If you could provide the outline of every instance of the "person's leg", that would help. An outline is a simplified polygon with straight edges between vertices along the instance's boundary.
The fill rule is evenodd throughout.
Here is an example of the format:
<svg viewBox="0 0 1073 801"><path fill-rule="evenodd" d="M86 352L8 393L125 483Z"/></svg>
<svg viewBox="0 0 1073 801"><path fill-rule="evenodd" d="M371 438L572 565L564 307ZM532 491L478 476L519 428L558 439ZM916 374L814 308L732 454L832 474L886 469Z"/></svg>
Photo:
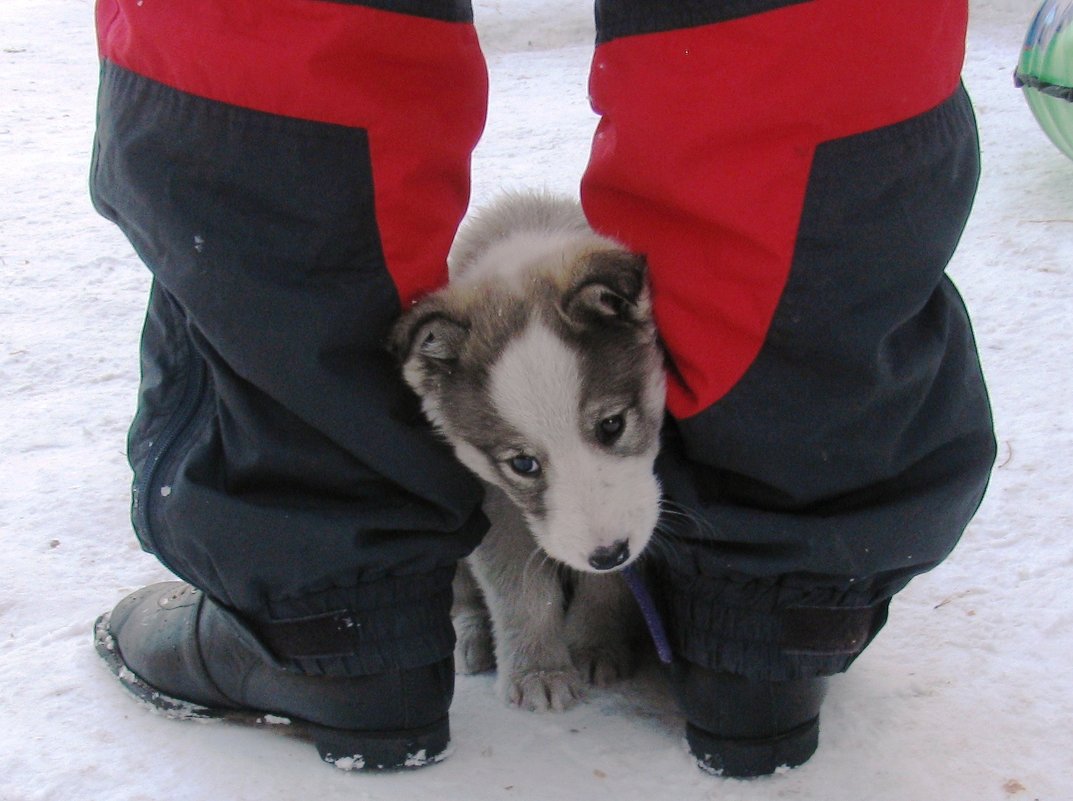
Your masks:
<svg viewBox="0 0 1073 801"><path fill-rule="evenodd" d="M945 271L971 206L978 174L978 149L972 109L959 81L966 22L965 1L862 4L846 0L805 2L597 3L598 41L590 86L594 105L602 116L581 193L593 226L649 257L655 314L671 360L670 421L660 467L665 493L693 522L676 525L670 548L654 550L656 585L678 660L674 679L688 719L690 744L703 767L733 775L754 775L806 760L814 750L824 676L846 669L883 625L890 596L949 554L982 498L995 451L991 419L968 316Z"/></svg>
<svg viewBox="0 0 1073 801"><path fill-rule="evenodd" d="M468 202L470 154L483 126L488 82L467 2L415 0L347 3L276 0L164 3L103 0L97 5L102 74L91 189L98 210L121 227L155 277L142 345L142 386L128 451L134 472L133 519L141 544L199 592L169 586L135 594L102 621L100 639L117 642L124 662L149 684L208 707L260 708L344 730L418 730L436 725L443 748L453 675L450 583L456 561L474 547L485 528L478 484L431 435L385 347L390 327L402 307L446 280L446 253ZM190 660L163 664L157 651L178 640ZM132 619L149 621L155 635L139 635ZM238 671L256 688L220 676ZM369 712L371 695L379 694L380 713Z"/></svg>

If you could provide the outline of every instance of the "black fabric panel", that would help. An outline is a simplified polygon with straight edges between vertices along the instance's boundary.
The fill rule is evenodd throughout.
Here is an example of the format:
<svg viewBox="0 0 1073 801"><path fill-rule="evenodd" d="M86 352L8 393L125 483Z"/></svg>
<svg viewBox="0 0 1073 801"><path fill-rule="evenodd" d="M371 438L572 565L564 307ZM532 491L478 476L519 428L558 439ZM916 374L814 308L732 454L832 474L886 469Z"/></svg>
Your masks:
<svg viewBox="0 0 1073 801"><path fill-rule="evenodd" d="M695 661L748 665L742 655L760 640L767 641L753 670L788 676L801 666L775 650L774 627L757 624L758 606L871 606L884 602L914 576L938 564L954 546L981 500L995 454L990 410L968 316L944 270L960 236L978 179L978 150L972 109L963 89L933 111L894 126L824 144L815 153L790 279L759 358L729 395L699 415L671 426L659 467L665 492L696 519L679 527L681 540L663 566L663 579L680 647ZM757 632L751 645L729 646L720 626Z"/></svg>
<svg viewBox="0 0 1073 801"><path fill-rule="evenodd" d="M106 63L103 68L98 129L91 184L95 206L125 232L156 279L143 337L141 402L131 431L129 453L135 473L134 520L141 541L169 567L223 603L255 618L303 616L346 607L348 596L368 600L375 584L391 577L441 574L475 546L484 530L479 483L458 465L447 447L431 435L386 348L387 333L399 310L398 297L381 255L373 204L371 169L365 131L251 112L186 95ZM446 629L428 635L439 651L453 640L440 579L429 599ZM384 657L433 661L445 654L408 652Z"/></svg>
<svg viewBox="0 0 1073 801"><path fill-rule="evenodd" d="M800 4L809 0L734 0L730 2L714 2L710 0L683 0L679 2L653 2L649 0L638 0L623 2L616 0L598 0L595 4L597 44L603 44L622 37L683 29L727 21Z"/></svg>
<svg viewBox="0 0 1073 801"><path fill-rule="evenodd" d="M462 0L330 0L328 1L346 5L356 5L374 9L449 22L473 23L472 3Z"/></svg>

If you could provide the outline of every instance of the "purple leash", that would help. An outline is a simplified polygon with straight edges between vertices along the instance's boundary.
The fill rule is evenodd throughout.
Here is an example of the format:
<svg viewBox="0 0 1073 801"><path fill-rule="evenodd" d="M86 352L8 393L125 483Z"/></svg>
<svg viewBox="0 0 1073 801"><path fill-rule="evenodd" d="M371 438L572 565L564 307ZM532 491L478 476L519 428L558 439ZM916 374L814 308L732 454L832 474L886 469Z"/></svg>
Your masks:
<svg viewBox="0 0 1073 801"><path fill-rule="evenodd" d="M623 576L629 588L637 602L656 649L659 658L662 663L668 665L672 664L673 659L671 649L662 620L651 595L643 579L631 565L622 571Z"/></svg>

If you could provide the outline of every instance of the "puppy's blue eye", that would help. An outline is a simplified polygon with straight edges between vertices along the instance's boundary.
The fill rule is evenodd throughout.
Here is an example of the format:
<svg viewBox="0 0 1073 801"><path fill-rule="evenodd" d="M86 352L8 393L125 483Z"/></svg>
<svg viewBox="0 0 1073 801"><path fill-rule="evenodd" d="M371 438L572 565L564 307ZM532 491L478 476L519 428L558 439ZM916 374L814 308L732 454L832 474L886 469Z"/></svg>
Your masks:
<svg viewBox="0 0 1073 801"><path fill-rule="evenodd" d="M510 467L516 474L526 477L534 477L540 474L541 470L540 462L532 456L521 454L509 460Z"/></svg>

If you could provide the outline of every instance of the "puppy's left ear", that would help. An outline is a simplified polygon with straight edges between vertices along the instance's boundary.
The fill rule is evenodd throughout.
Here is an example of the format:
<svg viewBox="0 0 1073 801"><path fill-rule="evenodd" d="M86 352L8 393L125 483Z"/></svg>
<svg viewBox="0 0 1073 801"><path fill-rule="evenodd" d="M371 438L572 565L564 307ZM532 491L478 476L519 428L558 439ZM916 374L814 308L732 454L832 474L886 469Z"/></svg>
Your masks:
<svg viewBox="0 0 1073 801"><path fill-rule="evenodd" d="M650 321L651 313L647 280L647 265L644 257L621 250L603 250L589 254L573 285L563 296L561 311L567 320L581 327L616 323L644 324Z"/></svg>
<svg viewBox="0 0 1073 801"><path fill-rule="evenodd" d="M435 293L424 298L400 317L393 328L388 347L401 366L417 356L434 361L447 362L455 359L466 333L466 326L450 314L441 294Z"/></svg>

